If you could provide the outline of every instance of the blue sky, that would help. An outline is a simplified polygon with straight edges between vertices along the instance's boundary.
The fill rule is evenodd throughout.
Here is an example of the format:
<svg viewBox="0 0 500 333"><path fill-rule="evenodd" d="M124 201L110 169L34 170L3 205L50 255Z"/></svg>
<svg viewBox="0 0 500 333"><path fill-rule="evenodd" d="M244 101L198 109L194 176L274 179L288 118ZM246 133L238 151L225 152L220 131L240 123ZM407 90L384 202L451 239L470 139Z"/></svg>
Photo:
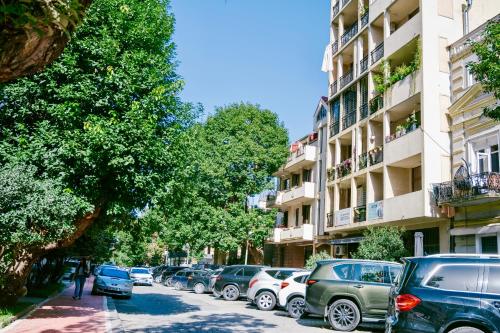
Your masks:
<svg viewBox="0 0 500 333"><path fill-rule="evenodd" d="M329 1L321 0L173 0L171 5L176 18L176 31L174 37L177 47L179 66L178 72L184 79L186 83L182 98L186 101L204 104L206 112L212 112L214 107L242 101L256 103L277 113L288 129L291 141L312 131L312 115L320 97L327 92L327 75L320 71L323 53L328 40Z"/></svg>

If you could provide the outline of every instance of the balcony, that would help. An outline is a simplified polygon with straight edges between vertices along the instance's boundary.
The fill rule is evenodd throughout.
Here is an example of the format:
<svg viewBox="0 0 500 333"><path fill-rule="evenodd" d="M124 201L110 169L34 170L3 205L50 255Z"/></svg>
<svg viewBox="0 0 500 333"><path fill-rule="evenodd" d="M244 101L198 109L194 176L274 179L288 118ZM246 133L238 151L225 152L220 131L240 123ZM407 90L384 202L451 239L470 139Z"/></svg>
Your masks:
<svg viewBox="0 0 500 333"><path fill-rule="evenodd" d="M299 187L295 187L289 190L282 192L282 196L281 205L291 205L302 202L308 201L315 198L315 183L309 182L305 182Z"/></svg>
<svg viewBox="0 0 500 333"><path fill-rule="evenodd" d="M365 72L368 68L368 56L365 56L360 62L360 73L359 73L360 75Z"/></svg>
<svg viewBox="0 0 500 333"><path fill-rule="evenodd" d="M394 83L386 92L386 104L387 108L397 105L405 101L411 97L421 92L422 88L422 75L421 70L417 70L408 75L400 81Z"/></svg>
<svg viewBox="0 0 500 333"><path fill-rule="evenodd" d="M402 219L410 219L425 216L424 201L424 195L423 190L419 190L421 191L412 192L390 198L384 200L383 209L384 221L398 221Z"/></svg>
<svg viewBox="0 0 500 333"><path fill-rule="evenodd" d="M369 153L365 152L359 155L358 156L358 170L360 170L365 169L368 165L368 154Z"/></svg>
<svg viewBox="0 0 500 333"><path fill-rule="evenodd" d="M338 41L335 41L332 45L332 55L336 53L337 53L338 49Z"/></svg>
<svg viewBox="0 0 500 333"><path fill-rule="evenodd" d="M388 58L394 53L399 50L406 45L420 34L422 29L421 23L422 21L421 17L421 13L418 13L405 23L401 27L395 31L385 40L384 49L384 53Z"/></svg>
<svg viewBox="0 0 500 333"><path fill-rule="evenodd" d="M384 42L381 42L380 44L376 46L374 50L372 50L370 54L371 56L371 62L372 66L374 64L384 56Z"/></svg>
<svg viewBox="0 0 500 333"><path fill-rule="evenodd" d="M328 213L327 216L327 223L326 227L329 228L333 228L334 226L334 213Z"/></svg>
<svg viewBox="0 0 500 333"><path fill-rule="evenodd" d="M367 117L368 115L368 103L365 103L360 106L360 118L363 119Z"/></svg>
<svg viewBox="0 0 500 333"><path fill-rule="evenodd" d="M378 146L368 152L369 161L369 165L372 166L373 166L382 162L383 162L383 146Z"/></svg>
<svg viewBox="0 0 500 333"><path fill-rule="evenodd" d="M393 140L386 141L385 150L386 151L385 156L386 164L393 165L410 157L412 157L422 153L423 151L423 134L421 130L415 130L413 131Z"/></svg>
<svg viewBox="0 0 500 333"><path fill-rule="evenodd" d="M352 0L342 0L342 7L344 7Z"/></svg>
<svg viewBox="0 0 500 333"><path fill-rule="evenodd" d="M353 211L354 215L353 220L355 223L362 222L366 221L366 206L364 205L362 206L354 207Z"/></svg>
<svg viewBox="0 0 500 333"><path fill-rule="evenodd" d="M330 137L332 137L338 134L340 129L339 126L340 125L339 121L334 121L330 127Z"/></svg>
<svg viewBox="0 0 500 333"><path fill-rule="evenodd" d="M304 224L298 227L286 228L275 228L274 231L274 240L273 238L274 243L278 243L286 241L303 240L312 241L314 233L314 228L312 224Z"/></svg>
<svg viewBox="0 0 500 333"><path fill-rule="evenodd" d="M500 199L500 173L494 172L486 172L467 176L462 179L455 179L452 181L435 184L433 184L433 195L437 206L440 206L446 204L457 207L462 206L474 205Z"/></svg>
<svg viewBox="0 0 500 333"><path fill-rule="evenodd" d="M377 95L370 100L369 103L370 114L373 114L384 107L384 102L383 95Z"/></svg>
<svg viewBox="0 0 500 333"><path fill-rule="evenodd" d="M361 28L362 28L368 24L369 20L369 13L367 10L366 12L361 18Z"/></svg>
<svg viewBox="0 0 500 333"><path fill-rule="evenodd" d="M353 72L351 68L345 75L343 75L340 79L340 89L344 88L345 86L351 82L352 82L353 78Z"/></svg>
<svg viewBox="0 0 500 333"><path fill-rule="evenodd" d="M274 190L273 192L266 195L266 197L265 204L266 208L277 208L279 205L278 201L281 201L281 198L278 199L278 195Z"/></svg>
<svg viewBox="0 0 500 333"><path fill-rule="evenodd" d="M356 20L351 26L341 37L341 46L343 46L345 45L357 34L358 30L358 23Z"/></svg>
<svg viewBox="0 0 500 333"><path fill-rule="evenodd" d="M338 2L333 6L332 11L332 16L334 17L338 14L340 9L339 2Z"/></svg>
<svg viewBox="0 0 500 333"><path fill-rule="evenodd" d="M332 96L336 94L337 92L337 81L334 81L330 86L330 96Z"/></svg>
<svg viewBox="0 0 500 333"><path fill-rule="evenodd" d="M336 211L334 214L335 218L334 225L336 227L348 225L351 223L352 219L352 208L346 208Z"/></svg>
<svg viewBox="0 0 500 333"><path fill-rule="evenodd" d="M298 148L298 150L290 154L284 169L290 172L294 171L315 163L317 158L317 147L310 145L303 145Z"/></svg>
<svg viewBox="0 0 500 333"><path fill-rule="evenodd" d="M352 171L352 163L351 159L347 159L338 164L337 164L335 168L336 170L336 175L337 179L339 179L348 176Z"/></svg>
<svg viewBox="0 0 500 333"><path fill-rule="evenodd" d="M356 112L351 112L347 114L342 118L342 130L344 130L348 128L356 123Z"/></svg>

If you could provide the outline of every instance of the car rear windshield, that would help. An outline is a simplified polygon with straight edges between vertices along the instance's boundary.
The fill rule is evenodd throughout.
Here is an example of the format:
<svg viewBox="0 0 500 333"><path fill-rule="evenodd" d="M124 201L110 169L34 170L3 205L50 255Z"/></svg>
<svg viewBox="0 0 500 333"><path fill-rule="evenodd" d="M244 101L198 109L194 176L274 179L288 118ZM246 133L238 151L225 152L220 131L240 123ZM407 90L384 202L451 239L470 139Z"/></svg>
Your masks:
<svg viewBox="0 0 500 333"><path fill-rule="evenodd" d="M294 270L266 270L266 273L275 279L284 280L291 276L294 272L297 272Z"/></svg>
<svg viewBox="0 0 500 333"><path fill-rule="evenodd" d="M133 270L132 268L131 273L146 274L149 274L149 270L148 269L136 268L134 269Z"/></svg>
<svg viewBox="0 0 500 333"><path fill-rule="evenodd" d="M129 275L128 272L125 271L112 268L104 268L100 271L99 275L102 276L113 277L125 279L129 279Z"/></svg>

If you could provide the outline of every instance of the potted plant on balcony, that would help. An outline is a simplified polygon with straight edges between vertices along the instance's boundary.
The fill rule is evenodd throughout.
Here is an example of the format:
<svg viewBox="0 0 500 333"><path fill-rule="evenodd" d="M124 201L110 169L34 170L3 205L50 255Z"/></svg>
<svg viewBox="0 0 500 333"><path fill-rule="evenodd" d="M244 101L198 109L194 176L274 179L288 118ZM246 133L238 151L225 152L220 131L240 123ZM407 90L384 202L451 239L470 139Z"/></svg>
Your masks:
<svg viewBox="0 0 500 333"><path fill-rule="evenodd" d="M401 124L396 127L396 138L398 138L406 134L406 129L404 125L402 124Z"/></svg>
<svg viewBox="0 0 500 333"><path fill-rule="evenodd" d="M406 120L405 128L407 133L415 130L419 127L419 123L415 112L415 110Z"/></svg>
<svg viewBox="0 0 500 333"><path fill-rule="evenodd" d="M327 176L329 181L333 181L334 180L335 172L335 168L332 167L327 169Z"/></svg>

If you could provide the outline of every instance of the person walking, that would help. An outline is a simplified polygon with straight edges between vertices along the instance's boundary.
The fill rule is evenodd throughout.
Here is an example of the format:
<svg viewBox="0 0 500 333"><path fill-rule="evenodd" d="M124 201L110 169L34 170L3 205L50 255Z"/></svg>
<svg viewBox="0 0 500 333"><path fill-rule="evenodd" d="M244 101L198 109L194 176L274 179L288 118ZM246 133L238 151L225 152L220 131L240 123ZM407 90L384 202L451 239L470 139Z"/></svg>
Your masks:
<svg viewBox="0 0 500 333"><path fill-rule="evenodd" d="M79 264L76 269L74 276L75 283L75 287L74 294L72 298L75 300L78 299L80 300L82 295L84 286L86 279L89 275L89 270L86 259L85 258L81 258Z"/></svg>

